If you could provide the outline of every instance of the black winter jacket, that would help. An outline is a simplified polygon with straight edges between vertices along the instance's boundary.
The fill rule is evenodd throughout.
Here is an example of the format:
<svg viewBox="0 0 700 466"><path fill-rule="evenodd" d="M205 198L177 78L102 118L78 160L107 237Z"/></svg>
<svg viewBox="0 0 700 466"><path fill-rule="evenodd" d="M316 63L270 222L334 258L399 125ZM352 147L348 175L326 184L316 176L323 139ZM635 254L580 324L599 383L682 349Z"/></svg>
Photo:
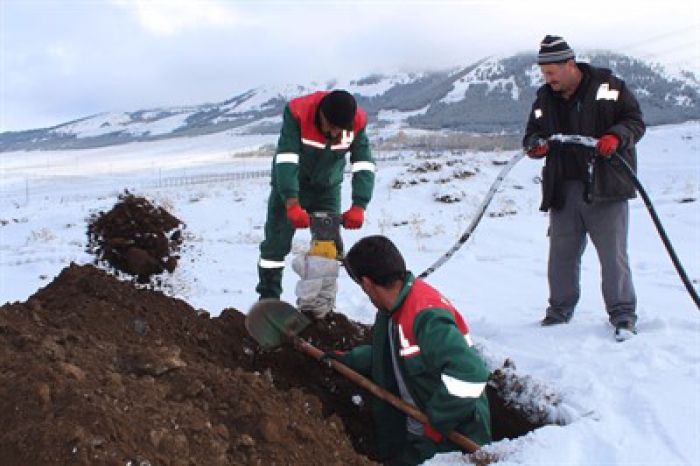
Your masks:
<svg viewBox="0 0 700 466"><path fill-rule="evenodd" d="M581 112L574 118L569 118L567 122L573 121L579 126L570 128L567 132L562 130L564 120L567 116L557 115L557 104L555 99L561 98L546 84L539 88L528 121L523 145L527 147L534 138L546 138L554 134L574 134L599 138L606 134L614 134L620 139L619 154L636 170L636 151L635 146L645 132L643 117L638 101L621 79L616 77L607 69L593 67L584 63L576 63L582 72L588 75L588 84L584 93L578 93L573 97L581 100L573 105L570 111ZM600 202L624 200L636 197L634 185L616 158L595 157L593 182L589 194L592 202ZM563 150L561 144L551 143L546 158L542 179L542 190L543 196L540 210L546 211L563 207L563 170L561 159Z"/></svg>

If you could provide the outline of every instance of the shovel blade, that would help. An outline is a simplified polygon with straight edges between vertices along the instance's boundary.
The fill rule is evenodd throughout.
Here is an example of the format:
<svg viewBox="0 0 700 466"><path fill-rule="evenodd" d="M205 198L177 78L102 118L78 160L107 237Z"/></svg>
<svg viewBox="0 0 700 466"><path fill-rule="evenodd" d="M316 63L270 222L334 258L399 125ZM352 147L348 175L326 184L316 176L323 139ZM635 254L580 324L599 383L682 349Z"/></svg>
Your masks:
<svg viewBox="0 0 700 466"><path fill-rule="evenodd" d="M254 304L246 316L245 325L250 335L263 347L270 348L278 346L287 339L297 335L311 324L310 320L292 305L284 301L273 299L263 299Z"/></svg>

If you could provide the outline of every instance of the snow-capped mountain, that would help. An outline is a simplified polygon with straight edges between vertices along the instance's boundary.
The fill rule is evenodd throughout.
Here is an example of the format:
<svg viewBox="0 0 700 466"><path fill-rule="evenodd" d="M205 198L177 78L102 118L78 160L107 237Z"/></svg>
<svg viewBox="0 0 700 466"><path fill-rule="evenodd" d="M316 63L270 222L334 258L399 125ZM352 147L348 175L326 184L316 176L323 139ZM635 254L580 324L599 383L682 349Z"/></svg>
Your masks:
<svg viewBox="0 0 700 466"><path fill-rule="evenodd" d="M130 142L194 136L232 130L239 134L262 134L276 132L280 126L283 106L290 98L321 89L344 88L356 95L360 104L369 114L372 125L379 127L398 122L408 127L427 129L445 129L464 132L515 133L522 131L536 90L543 82L533 54L525 53L506 57L490 57L464 68L442 71L392 75L373 75L346 82L336 81L251 89L223 102L193 106L145 110L123 113L103 113L45 129L0 133L0 151L98 147ZM579 60L610 68L624 79L638 97L648 124L653 125L699 119L700 84L693 74L669 75L659 66L627 56L604 51L596 51L580 55Z"/></svg>

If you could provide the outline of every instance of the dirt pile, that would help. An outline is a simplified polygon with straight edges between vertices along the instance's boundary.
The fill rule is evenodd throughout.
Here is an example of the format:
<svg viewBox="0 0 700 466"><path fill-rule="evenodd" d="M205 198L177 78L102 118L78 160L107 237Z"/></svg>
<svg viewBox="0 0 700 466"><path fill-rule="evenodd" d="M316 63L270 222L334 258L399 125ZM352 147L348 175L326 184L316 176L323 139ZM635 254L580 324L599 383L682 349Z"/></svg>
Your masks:
<svg viewBox="0 0 700 466"><path fill-rule="evenodd" d="M214 319L183 302L120 280L93 266L72 265L26 302L0 306L0 425L4 426L0 448L0 465L52 464L152 464L195 465L240 464L329 465L368 464L370 425L366 406L353 404L352 395L368 396L337 375L328 373L311 359L289 348L261 353L245 332L244 315L231 308ZM366 329L336 314L329 320L316 324L306 336L321 349L350 347L367 337Z"/></svg>
<svg viewBox="0 0 700 466"><path fill-rule="evenodd" d="M56 464L271 465L357 465L373 463L373 436L369 405L371 395L289 346L264 351L246 334L244 313L229 308L215 319L182 301L119 279L96 267L71 264L51 283L24 302L0 306L0 425L4 426L0 442L0 465ZM545 423L527 419L527 387L518 384L518 378L505 368L495 372L488 389L495 440L520 436ZM370 341L370 328L351 321L341 314L334 313L305 330L302 336L322 350L345 350Z"/></svg>
<svg viewBox="0 0 700 466"><path fill-rule="evenodd" d="M121 272L134 276L139 283L148 283L152 277L165 271L174 272L179 258L177 254L182 241L182 222L162 207L156 207L146 199L127 192L119 196L119 200L109 212L99 212L88 218L88 252L96 255L96 263L104 264Z"/></svg>

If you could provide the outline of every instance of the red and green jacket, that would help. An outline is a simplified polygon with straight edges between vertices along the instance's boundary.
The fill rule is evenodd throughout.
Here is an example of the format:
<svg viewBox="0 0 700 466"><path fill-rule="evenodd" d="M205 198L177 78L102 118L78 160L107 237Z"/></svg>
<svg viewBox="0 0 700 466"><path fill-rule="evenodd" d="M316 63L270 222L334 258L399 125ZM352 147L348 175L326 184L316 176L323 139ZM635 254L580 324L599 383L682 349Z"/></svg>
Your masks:
<svg viewBox="0 0 700 466"><path fill-rule="evenodd" d="M345 155L350 151L350 161L352 165L352 203L365 209L371 198L374 186L375 173L375 164L372 157L366 132L367 117L364 111L358 106L351 131L344 130L337 140L328 140L320 129L318 108L322 98L329 92L319 91L290 101L285 108L282 127L273 163L272 176L272 186L283 200L299 196L300 189L315 192L325 192L339 187L342 182L346 161Z"/></svg>
<svg viewBox="0 0 700 466"><path fill-rule="evenodd" d="M378 311L373 330L373 344L355 348L340 357L341 361L366 376L385 389L396 395L400 394L392 362L391 349L388 339L388 320L393 320L395 331L392 336L399 368L407 388L418 408L427 415L433 428L443 434L451 430L459 431L480 445L491 442L490 414L485 387L490 373L473 346L466 322L450 302L431 286L409 274L395 303L389 311ZM380 455L390 456L401 450L406 438L406 415L386 402L376 399L373 406Z"/></svg>

